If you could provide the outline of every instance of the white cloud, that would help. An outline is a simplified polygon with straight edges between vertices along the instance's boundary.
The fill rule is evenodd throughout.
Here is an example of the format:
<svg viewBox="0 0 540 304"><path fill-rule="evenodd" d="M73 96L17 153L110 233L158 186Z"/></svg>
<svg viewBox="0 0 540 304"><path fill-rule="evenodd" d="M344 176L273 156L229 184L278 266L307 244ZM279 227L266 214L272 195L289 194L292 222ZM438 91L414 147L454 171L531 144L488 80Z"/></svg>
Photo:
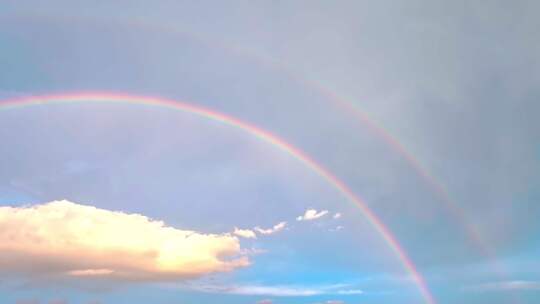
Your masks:
<svg viewBox="0 0 540 304"><path fill-rule="evenodd" d="M351 289L347 290L339 290L337 293L337 294L342 295L356 295L365 293L361 290L355 289Z"/></svg>
<svg viewBox="0 0 540 304"><path fill-rule="evenodd" d="M319 290L307 288L298 287L276 286L238 286L230 289L227 293L245 295L254 295L277 296L310 296L322 294Z"/></svg>
<svg viewBox="0 0 540 304"><path fill-rule="evenodd" d="M103 277L121 280L160 280L192 278L215 272L231 271L237 268L249 265L248 257L242 255L238 239L230 234L205 234L166 226L164 222L152 220L142 215L111 211L64 201L56 201L45 204L25 207L0 207L0 268L4 271L32 275L36 273L60 276L93 277Z"/></svg>
<svg viewBox="0 0 540 304"><path fill-rule="evenodd" d="M323 210L319 212L315 209L309 209L305 211L304 215L299 216L295 219L298 221L307 221L314 220L320 218L324 216L328 213L328 210Z"/></svg>
<svg viewBox="0 0 540 304"><path fill-rule="evenodd" d="M272 300L268 299L263 299L265 300L261 300L256 303L258 304L272 304L273 302Z"/></svg>
<svg viewBox="0 0 540 304"><path fill-rule="evenodd" d="M250 256L258 255L263 254L268 252L267 250L258 248L244 248L246 249L242 249L240 252L241 255Z"/></svg>
<svg viewBox="0 0 540 304"><path fill-rule="evenodd" d="M240 229L236 227L235 228L232 234L245 238L251 238L255 239L257 238L255 233L253 230L247 229Z"/></svg>
<svg viewBox="0 0 540 304"><path fill-rule="evenodd" d="M286 228L287 223L285 222L281 222L271 227L273 228L264 229L259 227L255 227L254 230L261 234L266 235L274 234L275 233L281 231Z"/></svg>
<svg viewBox="0 0 540 304"><path fill-rule="evenodd" d="M334 228L329 229L329 231L334 232L336 232L344 229L344 226L340 226L342 225L338 226Z"/></svg>
<svg viewBox="0 0 540 304"><path fill-rule="evenodd" d="M288 297L305 297L321 295L347 295L362 294L363 290L351 289L343 289L343 287L348 285L339 284L337 285L328 285L308 287L306 286L288 286L278 285L274 286L254 285L221 286L213 286L209 285L196 287L197 290L205 292L216 293L221 293L242 295L261 296Z"/></svg>
<svg viewBox="0 0 540 304"><path fill-rule="evenodd" d="M540 290L540 281L535 281L513 280L515 281L510 281L490 282L472 286L464 288L469 291L485 292L486 291L509 290Z"/></svg>
<svg viewBox="0 0 540 304"><path fill-rule="evenodd" d="M334 219L338 219L341 218L342 214L338 212L339 213L335 213L333 216Z"/></svg>

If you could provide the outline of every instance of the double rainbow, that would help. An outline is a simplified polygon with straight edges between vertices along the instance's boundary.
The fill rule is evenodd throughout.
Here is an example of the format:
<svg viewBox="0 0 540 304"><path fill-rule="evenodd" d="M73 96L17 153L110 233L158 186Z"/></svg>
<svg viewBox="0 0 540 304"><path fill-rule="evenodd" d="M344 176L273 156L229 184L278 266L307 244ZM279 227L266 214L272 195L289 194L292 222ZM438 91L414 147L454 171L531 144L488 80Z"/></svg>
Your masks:
<svg viewBox="0 0 540 304"><path fill-rule="evenodd" d="M380 235L402 264L404 268L411 276L425 302L429 304L434 304L435 300L422 276L390 230L385 225L368 207L362 198L357 195L341 180L303 151L271 133L256 126L233 117L202 107L169 99L137 96L122 94L95 92L24 97L0 101L0 110L33 106L53 104L88 103L110 103L155 106L188 113L219 122L225 125L239 129L252 136L272 146L293 157L326 181L348 200L358 207L360 211L370 224Z"/></svg>

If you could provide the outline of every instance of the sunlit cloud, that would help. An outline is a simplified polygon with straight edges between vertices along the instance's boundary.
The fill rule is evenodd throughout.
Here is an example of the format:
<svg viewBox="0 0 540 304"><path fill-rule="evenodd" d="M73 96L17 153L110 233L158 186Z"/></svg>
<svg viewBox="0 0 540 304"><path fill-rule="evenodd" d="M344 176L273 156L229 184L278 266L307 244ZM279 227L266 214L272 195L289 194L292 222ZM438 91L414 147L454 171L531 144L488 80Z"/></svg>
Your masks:
<svg viewBox="0 0 540 304"><path fill-rule="evenodd" d="M307 209L304 214L296 218L297 221L309 221L318 219L328 214L328 210L323 210L318 212L316 209Z"/></svg>
<svg viewBox="0 0 540 304"><path fill-rule="evenodd" d="M236 227L235 228L233 232L234 235L244 238L248 238L256 239L257 237L254 231L249 229L240 229Z"/></svg>
<svg viewBox="0 0 540 304"><path fill-rule="evenodd" d="M114 271L110 269L89 269L85 270L76 270L67 272L67 274L74 276L78 276L82 277L87 276L99 276L112 274Z"/></svg>
<svg viewBox="0 0 540 304"><path fill-rule="evenodd" d="M46 204L24 207L0 207L0 268L4 272L32 275L37 273L56 276L106 278L122 280L164 280L193 278L216 272L225 272L249 265L249 260L242 252L238 238L229 234L207 234L166 226L164 222L150 219L142 215L111 211L73 203L68 201L55 201Z"/></svg>
<svg viewBox="0 0 540 304"><path fill-rule="evenodd" d="M286 228L287 222L284 222L284 221L275 225L271 228L265 229L259 227L255 227L254 230L261 234L266 235L274 234L275 233L283 230Z"/></svg>

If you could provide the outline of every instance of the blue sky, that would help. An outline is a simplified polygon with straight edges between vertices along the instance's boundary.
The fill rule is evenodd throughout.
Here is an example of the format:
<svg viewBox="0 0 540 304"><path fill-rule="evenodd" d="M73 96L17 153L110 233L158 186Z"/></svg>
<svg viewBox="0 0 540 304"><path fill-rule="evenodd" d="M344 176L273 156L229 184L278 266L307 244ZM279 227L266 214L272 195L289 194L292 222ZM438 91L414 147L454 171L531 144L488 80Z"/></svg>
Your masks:
<svg viewBox="0 0 540 304"><path fill-rule="evenodd" d="M44 1L37 3L6 1L0 6L0 99L81 92L109 92L166 98L212 109L264 129L306 152L350 187L386 225L416 265L438 303L535 303L540 299L539 178L540 133L538 95L540 42L536 37L538 5L531 1L477 3L432 1L247 2L125 1L86 3L74 1ZM188 113L157 107L123 104L98 104L87 102L0 109L0 219L5 262L0 263L0 303L307 303L424 303L416 285L399 260L362 213L326 181L289 154L239 129ZM112 241L134 251L138 238L119 226L149 227L160 221L180 234L189 231L202 240L215 236L216 251L186 241L184 253L201 251L190 258L214 257L233 268L222 271L218 266L186 275L191 266L177 266L171 279L162 268L146 268L147 256L126 265L95 255L76 258L67 253L95 246L65 247L65 265L46 247L24 252L25 240L14 238L44 230L50 243L58 232L66 238L78 236L78 220L95 219L96 231L118 222L120 238ZM342 103L357 109L400 143L433 178L428 181L402 153ZM432 182L442 186L487 247L488 255L447 205ZM149 247L176 258L172 240L153 248L153 239L169 236L159 228L146 239ZM42 219L55 212L70 214L67 221L52 224ZM252 231L256 239L234 234L235 228ZM231 259L248 258L250 265L232 266ZM149 220L131 221L128 214L140 214ZM27 214L20 220L14 210Z"/></svg>

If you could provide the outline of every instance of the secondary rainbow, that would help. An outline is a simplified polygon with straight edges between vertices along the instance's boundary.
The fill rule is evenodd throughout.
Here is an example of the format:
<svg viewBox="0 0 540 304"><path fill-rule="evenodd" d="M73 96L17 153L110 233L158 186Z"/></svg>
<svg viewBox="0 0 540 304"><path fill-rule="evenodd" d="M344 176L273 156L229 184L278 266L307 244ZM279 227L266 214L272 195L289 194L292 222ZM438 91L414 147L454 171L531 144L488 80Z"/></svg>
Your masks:
<svg viewBox="0 0 540 304"><path fill-rule="evenodd" d="M97 92L85 92L81 93L38 96L17 98L0 101L0 110L6 110L14 108L52 104L83 103L115 103L134 104L163 107L185 112L216 121L241 130L277 148L293 157L324 179L346 198L357 206L363 215L381 236L403 265L404 269L412 276L425 302L429 304L434 304L435 300L422 276L417 270L414 264L389 230L379 218L370 210L362 199L358 196L342 181L304 152L273 134L241 120L206 108L182 102L161 98L137 96L122 94Z"/></svg>
<svg viewBox="0 0 540 304"><path fill-rule="evenodd" d="M300 84L317 92L339 107L343 108L348 113L352 114L359 122L394 150L401 155L417 174L422 177L438 196L446 207L453 215L467 234L476 244L480 250L485 256L495 260L495 255L490 247L484 240L477 226L466 215L463 209L452 198L444 185L432 174L427 169L413 154L409 152L403 144L388 131L372 119L356 105L352 102L339 96L323 84L297 72L288 65L283 62L275 60L268 56L250 50L226 43L220 40L207 38L200 35L171 26L147 23L142 19L136 19L132 18L123 22L129 25L171 33L188 37L211 47L215 47L254 59L259 65L268 67L280 72ZM47 20L54 20L67 17L40 15L32 17ZM86 21L96 21L96 19L85 17Z"/></svg>
<svg viewBox="0 0 540 304"><path fill-rule="evenodd" d="M365 127L400 155L422 179L426 181L428 185L434 191L441 201L459 223L461 228L466 232L467 236L473 240L481 252L487 257L495 261L495 255L489 245L486 243L474 222L469 219L464 211L451 197L445 186L432 174L426 168L421 161L414 157L402 143L387 130L373 120L368 115L352 102L347 99L341 97L319 81L314 80L296 71L288 64L257 52L226 43L222 40L212 39L170 26L165 26L147 23L142 20L134 19L130 19L129 24L151 29L185 36L212 47L216 47L237 54L248 57L252 59L261 66L268 67L281 73L290 79L307 88L313 90L334 104L334 105L343 109L345 113L350 113Z"/></svg>

